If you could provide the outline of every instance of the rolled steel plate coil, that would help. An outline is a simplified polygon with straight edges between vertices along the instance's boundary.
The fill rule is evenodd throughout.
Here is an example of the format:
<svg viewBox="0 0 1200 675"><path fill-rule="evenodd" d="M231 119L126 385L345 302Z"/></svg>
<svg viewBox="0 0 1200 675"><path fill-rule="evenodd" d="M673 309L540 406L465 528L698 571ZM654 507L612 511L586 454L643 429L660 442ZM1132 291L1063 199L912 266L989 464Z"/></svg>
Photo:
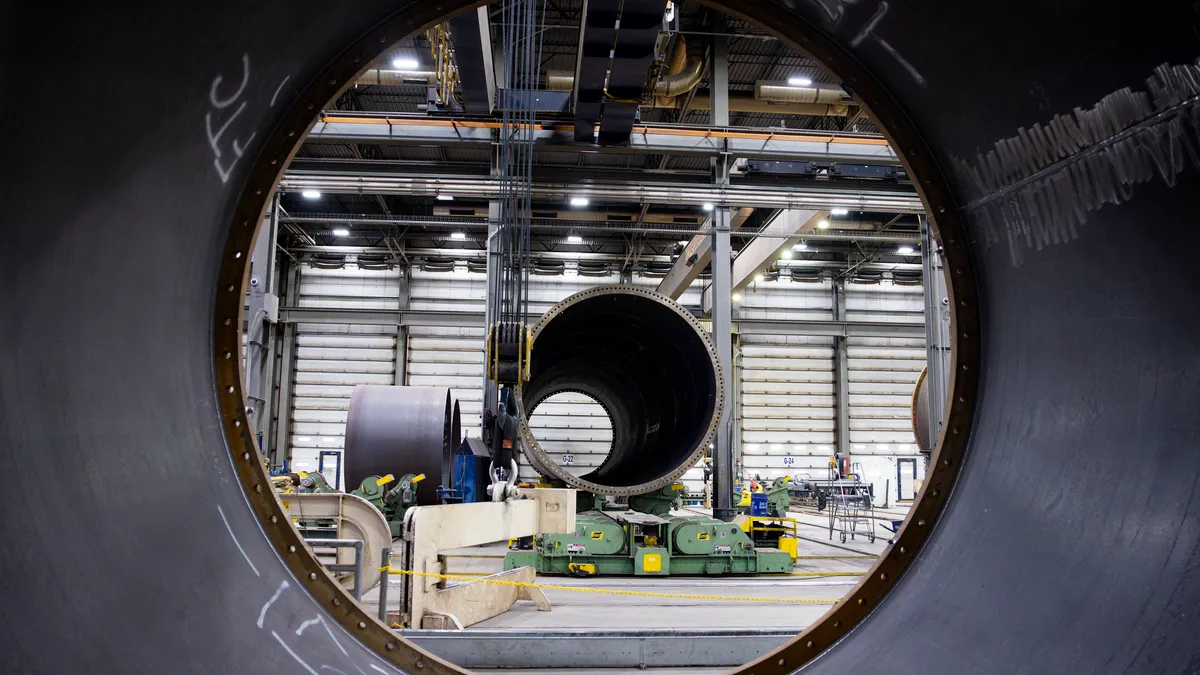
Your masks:
<svg viewBox="0 0 1200 675"><path fill-rule="evenodd" d="M437 489L442 480L444 461L461 441L457 401L451 401L449 388L435 387L359 385L353 390L347 418L344 461L347 491L354 490L367 476L425 474L426 478L417 485L418 504L437 504Z"/></svg>

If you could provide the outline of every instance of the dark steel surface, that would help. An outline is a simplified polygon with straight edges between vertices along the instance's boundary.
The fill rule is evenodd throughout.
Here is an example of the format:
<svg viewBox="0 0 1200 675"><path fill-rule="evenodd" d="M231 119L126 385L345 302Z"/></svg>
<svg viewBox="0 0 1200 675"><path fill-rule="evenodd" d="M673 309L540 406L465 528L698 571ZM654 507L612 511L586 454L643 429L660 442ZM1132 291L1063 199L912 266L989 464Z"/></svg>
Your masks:
<svg viewBox="0 0 1200 675"><path fill-rule="evenodd" d="M89 4L63 11L47 3L0 8L0 95L11 132L0 139L6 263L0 271L0 457L12 476L0 493L7 547L0 555L0 672L325 672L392 672L362 644L384 650L383 632L353 632L360 616L323 585L306 585L282 561L318 573L303 555L287 553L284 526L256 519L274 513L240 484L258 477L251 464L231 464L227 442L250 443L221 412L240 389L213 361L214 331L214 306L225 307L217 281L232 212L252 161L301 88L318 85L318 69L395 10L450 10L464 3L361 2L353 4L293 1L172 6ZM973 416L956 419L954 399L946 426L970 433L970 453L927 547L845 640L829 620L753 667L754 674L788 672L827 644L838 643L807 669L818 673L1180 673L1200 670L1200 404L1200 274L1196 274L1200 182L1178 135L1145 140L1124 175L1141 173L1148 150L1161 151L1140 185L1116 189L1113 201L1045 244L1018 209L1004 225L984 229L983 207L966 213L972 262L985 332L980 367L981 385ZM1200 52L1195 5L1187 2L893 2L814 0L780 4L747 0L733 9L803 44L838 69L872 73L888 90L920 136L896 134L912 175L926 195L941 193L920 151L927 142L961 205L982 198L959 166L1025 126L1095 104L1125 86L1140 90L1156 65L1192 63ZM450 672L441 662L399 644L390 654L410 672ZM894 106L862 77L848 83L876 114ZM1113 165L1100 162L1084 185L1123 178ZM222 104L239 89L244 54L250 75L238 98L220 108L210 102L214 81ZM87 518L47 484L62 485L87 501ZM237 112L213 149L204 130L207 113L219 129ZM71 73L64 86L45 86L45 71ZM380 48L420 26L411 24L373 42ZM943 226L958 214L932 210Z"/></svg>
<svg viewBox="0 0 1200 675"><path fill-rule="evenodd" d="M522 389L521 431L530 462L542 473L578 487L613 495L641 494L673 482L699 459L712 440L724 397L718 386L721 375L711 338L687 311L670 299L653 292L629 287L603 287L580 292L555 305L536 325L530 363L531 378ZM583 392L598 401L611 417L613 438L611 450L600 467L578 478L559 465L537 445L526 421L526 413L547 397L565 391Z"/></svg>
<svg viewBox="0 0 1200 675"><path fill-rule="evenodd" d="M417 485L417 503L423 505L438 504L436 491L441 483L445 461L461 440L458 401L451 401L449 389L436 387L360 385L353 390L347 417L344 460L347 492L356 489L365 477L392 474L398 479L403 474L425 474L426 478Z"/></svg>

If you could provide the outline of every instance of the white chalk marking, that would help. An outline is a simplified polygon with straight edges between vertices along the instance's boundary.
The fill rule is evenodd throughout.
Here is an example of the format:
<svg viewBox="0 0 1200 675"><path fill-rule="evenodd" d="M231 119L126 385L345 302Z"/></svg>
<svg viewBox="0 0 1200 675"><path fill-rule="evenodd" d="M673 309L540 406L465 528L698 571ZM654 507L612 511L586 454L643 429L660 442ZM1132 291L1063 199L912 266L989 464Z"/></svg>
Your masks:
<svg viewBox="0 0 1200 675"><path fill-rule="evenodd" d="M255 565L251 561L249 557L233 532L231 527L221 507L217 505L218 511L233 542L256 576L261 576Z"/></svg>
<svg viewBox="0 0 1200 675"><path fill-rule="evenodd" d="M309 627L320 622L320 617L316 617L302 623L294 633L298 636L302 635L303 631Z"/></svg>
<svg viewBox="0 0 1200 675"><path fill-rule="evenodd" d="M294 659L301 665L312 675L320 675L296 654L283 640L275 631L271 631L272 635L287 652Z"/></svg>
<svg viewBox="0 0 1200 675"><path fill-rule="evenodd" d="M263 628L266 613L272 604L279 598L283 591L289 587L288 582L284 579L274 594L263 606L257 621L257 625L260 629Z"/></svg>
<svg viewBox="0 0 1200 675"><path fill-rule="evenodd" d="M277 98L283 87L290 77L290 75L285 76L276 89L271 99L270 103L270 107L274 107L276 103Z"/></svg>

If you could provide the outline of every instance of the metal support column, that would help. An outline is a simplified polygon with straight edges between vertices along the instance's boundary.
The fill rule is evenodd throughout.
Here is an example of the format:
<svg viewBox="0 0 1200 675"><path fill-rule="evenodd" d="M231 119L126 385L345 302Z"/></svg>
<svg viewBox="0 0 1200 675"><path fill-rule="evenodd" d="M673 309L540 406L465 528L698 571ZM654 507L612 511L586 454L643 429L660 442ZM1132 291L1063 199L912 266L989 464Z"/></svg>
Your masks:
<svg viewBox="0 0 1200 675"><path fill-rule="evenodd" d="M728 37L718 36L713 38L712 51L711 78L711 124L716 127L726 127L730 125L729 110L729 80L728 57ZM725 23L723 19L717 25L717 32L725 32Z"/></svg>
<svg viewBox="0 0 1200 675"><path fill-rule="evenodd" d="M260 226L250 261L247 325L247 345L245 357L246 405L261 452L266 452L269 445L266 436L272 418L273 352L273 325L278 321L278 300L273 288L278 223L279 196L277 192Z"/></svg>
<svg viewBox="0 0 1200 675"><path fill-rule="evenodd" d="M488 213L489 219L487 246L487 255L486 268L488 292L497 287L497 278L501 271L502 264L497 236L501 215L501 202L497 200L489 201ZM487 377L485 365L482 398L482 409L496 411L498 403L498 389L496 383ZM485 319L485 340L480 342L486 356L486 331L497 319L493 314L492 302L488 301ZM496 173L495 160L493 160L493 173ZM480 432L482 437L483 431L482 422Z"/></svg>
<svg viewBox="0 0 1200 675"><path fill-rule="evenodd" d="M282 325L282 340L279 362L279 381L277 401L277 420L272 450L268 458L271 468L281 468L290 464L291 456L290 446L291 416L293 401L293 385L295 376L296 324L289 322ZM289 304L298 304L300 281L300 265L293 265L289 270L284 290L285 301Z"/></svg>
<svg viewBox="0 0 1200 675"><path fill-rule="evenodd" d="M736 514L732 504L733 474L732 421L735 417L733 406L732 318L731 283L732 276L730 230L730 208L723 205L714 208L712 222L712 283L710 292L712 296L712 330L717 349L724 378L723 382L725 407L718 429L713 455L714 487L713 516L721 520L730 521Z"/></svg>
<svg viewBox="0 0 1200 675"><path fill-rule="evenodd" d="M394 359L394 385L398 386L407 385L407 371L408 339L409 327L403 324L397 325ZM411 266L405 265L401 270L398 303L398 309L403 310L408 309L411 291Z"/></svg>
<svg viewBox="0 0 1200 675"><path fill-rule="evenodd" d="M835 388L836 403L835 401L837 455L839 459L850 456L849 387L847 337L843 335L833 337ZM845 296L845 278L838 278L833 281L833 317L835 321L846 321Z"/></svg>
<svg viewBox="0 0 1200 675"><path fill-rule="evenodd" d="M951 356L949 303L942 261L942 249L933 235L927 217L921 217L921 250L923 269L923 281L925 305L925 321L928 371L926 376L931 436L934 447L940 434L946 400Z"/></svg>

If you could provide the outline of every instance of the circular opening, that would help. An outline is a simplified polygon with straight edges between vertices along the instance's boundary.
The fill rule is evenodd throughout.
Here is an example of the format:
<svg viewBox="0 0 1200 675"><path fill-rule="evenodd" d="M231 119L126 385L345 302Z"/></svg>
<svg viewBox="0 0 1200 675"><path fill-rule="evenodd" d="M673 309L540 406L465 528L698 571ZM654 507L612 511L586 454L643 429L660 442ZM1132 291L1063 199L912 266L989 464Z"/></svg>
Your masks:
<svg viewBox="0 0 1200 675"><path fill-rule="evenodd" d="M966 250L960 245L946 248L947 267L953 270L948 293L961 334L955 337L952 367L957 373L944 428L950 431L937 446L927 486L914 508L922 518L897 533L896 542L848 597L793 641L752 665L754 674L790 672L842 638L872 610L902 574L928 536L960 467L974 401L979 350L978 314L970 263ZM425 672L457 672L392 634L389 628L357 608L324 571L297 536L273 494L249 424L241 393L242 376L237 362L220 356L238 352L241 341L234 321L241 307L241 294L222 292L218 296L214 333L221 410L239 476L269 538L316 598L337 610L335 618L385 658L406 669L432 668ZM252 171L236 213L218 283L220 289L235 288L246 278L248 255L268 196L299 140L325 102L346 87L399 36L444 19L446 13L469 9L477 3L453 0L435 5L420 3L410 11L380 25L348 48L293 100L278 130L266 143ZM732 7L706 3L761 27L824 64L854 86L856 101L880 126L911 176L918 176L926 209L938 215L936 226L948 241L964 241L952 200L920 136L872 76L824 33L771 3L754 3ZM678 448L694 445L701 453L707 442L690 436L680 441L674 451L650 453L637 461L651 462L666 479L672 474L667 459L677 457ZM629 482L629 473L617 463L606 469L603 463L597 468L614 487ZM608 406L613 429L613 455L617 455L624 420L615 406ZM679 416L706 414L703 404L696 410L676 410ZM336 228L331 237L347 237L350 228ZM777 281L770 273L755 280L765 283ZM650 430L654 422L643 421L641 429ZM694 392L703 391L703 383L695 381ZM679 333L673 337L687 341L691 337ZM972 367L958 371L959 362ZM745 301L742 293L734 301Z"/></svg>
<svg viewBox="0 0 1200 675"><path fill-rule="evenodd" d="M554 306L535 326L529 378L521 392L525 407L555 391L570 390L585 392L601 403L612 419L612 445L604 460L585 473L560 469L529 425L522 425L529 460L537 469L577 487L602 494L619 495L644 494L669 484L693 466L708 446L719 420L716 412L722 405L721 377L712 342L678 304L650 292L623 288L583 290Z"/></svg>
<svg viewBox="0 0 1200 675"><path fill-rule="evenodd" d="M599 468L610 455L614 441L612 417L606 408L595 398L582 391L562 390L545 397L531 407L528 418L528 426L548 457L564 470L576 476L588 474Z"/></svg>

